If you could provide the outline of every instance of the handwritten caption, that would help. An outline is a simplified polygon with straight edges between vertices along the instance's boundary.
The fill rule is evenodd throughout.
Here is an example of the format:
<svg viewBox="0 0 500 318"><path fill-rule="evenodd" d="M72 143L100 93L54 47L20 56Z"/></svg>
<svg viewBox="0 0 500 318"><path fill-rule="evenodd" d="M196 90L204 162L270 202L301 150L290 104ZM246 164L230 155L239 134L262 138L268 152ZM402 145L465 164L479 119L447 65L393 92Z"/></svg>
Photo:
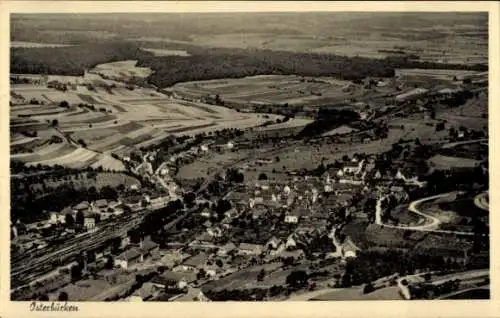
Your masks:
<svg viewBox="0 0 500 318"><path fill-rule="evenodd" d="M79 311L79 307L75 305L71 305L66 302L49 302L51 303L43 302L32 302L30 305L30 311L43 312L72 312Z"/></svg>

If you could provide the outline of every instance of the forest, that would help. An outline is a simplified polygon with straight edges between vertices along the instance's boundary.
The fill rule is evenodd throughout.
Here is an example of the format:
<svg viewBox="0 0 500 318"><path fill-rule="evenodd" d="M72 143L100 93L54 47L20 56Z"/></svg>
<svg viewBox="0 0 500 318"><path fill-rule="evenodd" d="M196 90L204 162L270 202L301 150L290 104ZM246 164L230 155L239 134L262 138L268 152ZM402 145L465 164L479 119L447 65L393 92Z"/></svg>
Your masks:
<svg viewBox="0 0 500 318"><path fill-rule="evenodd" d="M99 64L125 60L133 60L146 57L153 54L140 50L135 44L124 42L110 42L104 43L99 43L87 44L64 47L16 48L11 48L10 72L16 74L41 74L56 75L79 76L84 75L85 71L94 67Z"/></svg>
<svg viewBox="0 0 500 318"><path fill-rule="evenodd" d="M488 69L487 65L444 64L411 60L406 57L390 57L383 59L373 59L362 57L350 57L331 54L303 53L254 49L218 48L205 48L186 45L189 56L156 56L152 53L141 50L138 43L113 41L54 48L11 48L11 73L70 75L78 76L98 64L122 60L138 60L137 67L150 67L154 72L147 80L158 87L167 87L181 82L222 78L237 78L264 74L314 76L330 76L346 80L359 80L370 76L377 77L393 77L395 68L454 69L462 69L484 71Z"/></svg>

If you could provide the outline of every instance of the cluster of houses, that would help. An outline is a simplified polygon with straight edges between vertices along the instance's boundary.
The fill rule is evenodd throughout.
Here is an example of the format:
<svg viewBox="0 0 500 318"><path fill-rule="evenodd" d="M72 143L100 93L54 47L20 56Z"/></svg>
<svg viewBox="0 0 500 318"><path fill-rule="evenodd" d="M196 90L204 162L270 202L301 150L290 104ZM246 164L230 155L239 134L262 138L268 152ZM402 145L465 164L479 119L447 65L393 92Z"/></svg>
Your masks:
<svg viewBox="0 0 500 318"><path fill-rule="evenodd" d="M356 185L365 185L368 181L383 182L402 182L407 185L422 187L425 186L425 182L420 181L419 177L415 171L409 168L401 168L397 167L383 170L376 168L374 156L362 158L358 156L354 156L350 161L344 163L341 168L330 168L324 175L325 180L324 191L330 193L333 189L332 184L336 183L340 183Z"/></svg>

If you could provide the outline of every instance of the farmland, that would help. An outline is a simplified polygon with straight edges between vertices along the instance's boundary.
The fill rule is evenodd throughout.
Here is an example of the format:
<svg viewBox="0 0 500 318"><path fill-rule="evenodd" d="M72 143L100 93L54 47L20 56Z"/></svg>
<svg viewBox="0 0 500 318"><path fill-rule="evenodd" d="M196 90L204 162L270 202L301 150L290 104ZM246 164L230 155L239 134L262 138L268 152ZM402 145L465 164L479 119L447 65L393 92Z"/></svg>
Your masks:
<svg viewBox="0 0 500 318"><path fill-rule="evenodd" d="M16 75L16 78L27 78L31 83L11 85L11 123L18 133L13 135L13 152L11 158L32 165L42 164L59 165L75 168L86 167L101 167L112 170L123 170L124 166L120 161L112 158L110 154L125 155L131 151L159 142L169 135L191 135L228 128L244 128L258 126L264 123L266 119L256 114L242 113L224 107L176 99L147 88L127 88L127 84L119 81L132 77L148 76L149 71L143 68L137 68L134 61L124 61L99 65L82 76L68 76ZM49 145L47 141L54 135L62 137L63 142ZM73 141L83 142L86 148L69 141L60 133L70 136ZM65 89L57 89L49 84L55 81L64 85ZM274 120L279 117L271 115L267 120ZM36 131L36 137L28 137Z"/></svg>
<svg viewBox="0 0 500 318"><path fill-rule="evenodd" d="M181 97L196 98L201 98L207 95L218 95L224 102L245 105L253 104L262 105L284 105L285 107L289 105L312 105L323 104L329 102L340 102L353 96L344 90L349 86L350 82L346 81L336 80L332 78L307 78L296 76L265 75L267 76L256 76L237 79L212 80L182 83L173 86L173 91Z"/></svg>

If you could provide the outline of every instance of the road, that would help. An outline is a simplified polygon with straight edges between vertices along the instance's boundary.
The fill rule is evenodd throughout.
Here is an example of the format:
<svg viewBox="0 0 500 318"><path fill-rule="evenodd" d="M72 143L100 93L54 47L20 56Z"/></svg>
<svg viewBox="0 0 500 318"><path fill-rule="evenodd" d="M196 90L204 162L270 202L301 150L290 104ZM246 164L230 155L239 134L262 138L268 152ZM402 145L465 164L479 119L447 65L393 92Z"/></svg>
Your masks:
<svg viewBox="0 0 500 318"><path fill-rule="evenodd" d="M474 279L476 278L489 277L489 269L483 269L479 270L475 270L463 272L456 273L452 275L446 275L444 279L431 280L430 283L435 285L443 283L450 280L459 279L463 281ZM400 289L401 293L403 294L404 298L408 300L411 299L411 294L407 286L412 283L415 279L423 281L423 276L427 274L435 274L438 272L426 272L422 273L404 276L397 279L397 285ZM403 280L406 280L409 284L404 286Z"/></svg>
<svg viewBox="0 0 500 318"><path fill-rule="evenodd" d="M488 139L486 138L482 138L484 139L479 139L462 141L450 143L442 146L443 149L446 149L453 148L460 145L476 143L481 142L488 142Z"/></svg>
<svg viewBox="0 0 500 318"><path fill-rule="evenodd" d="M479 208L484 210L489 211L489 207L488 196L489 195L488 191L487 191L477 195L474 199L474 204Z"/></svg>
<svg viewBox="0 0 500 318"><path fill-rule="evenodd" d="M419 210L418 207L421 203L428 201L437 199L451 195L458 192L449 192L451 193L446 193L424 198L411 202L408 208L409 211L417 214L425 218L431 222L422 225L416 226L406 226L386 224L382 222L381 217L382 210L381 206L381 202L386 197L382 197L377 200L376 209L376 224L385 227L399 229L404 230L408 230L428 232L436 233L453 234L471 236L475 234L471 232L454 231L446 230L438 230L439 224L441 223L440 220L433 216L424 213Z"/></svg>

